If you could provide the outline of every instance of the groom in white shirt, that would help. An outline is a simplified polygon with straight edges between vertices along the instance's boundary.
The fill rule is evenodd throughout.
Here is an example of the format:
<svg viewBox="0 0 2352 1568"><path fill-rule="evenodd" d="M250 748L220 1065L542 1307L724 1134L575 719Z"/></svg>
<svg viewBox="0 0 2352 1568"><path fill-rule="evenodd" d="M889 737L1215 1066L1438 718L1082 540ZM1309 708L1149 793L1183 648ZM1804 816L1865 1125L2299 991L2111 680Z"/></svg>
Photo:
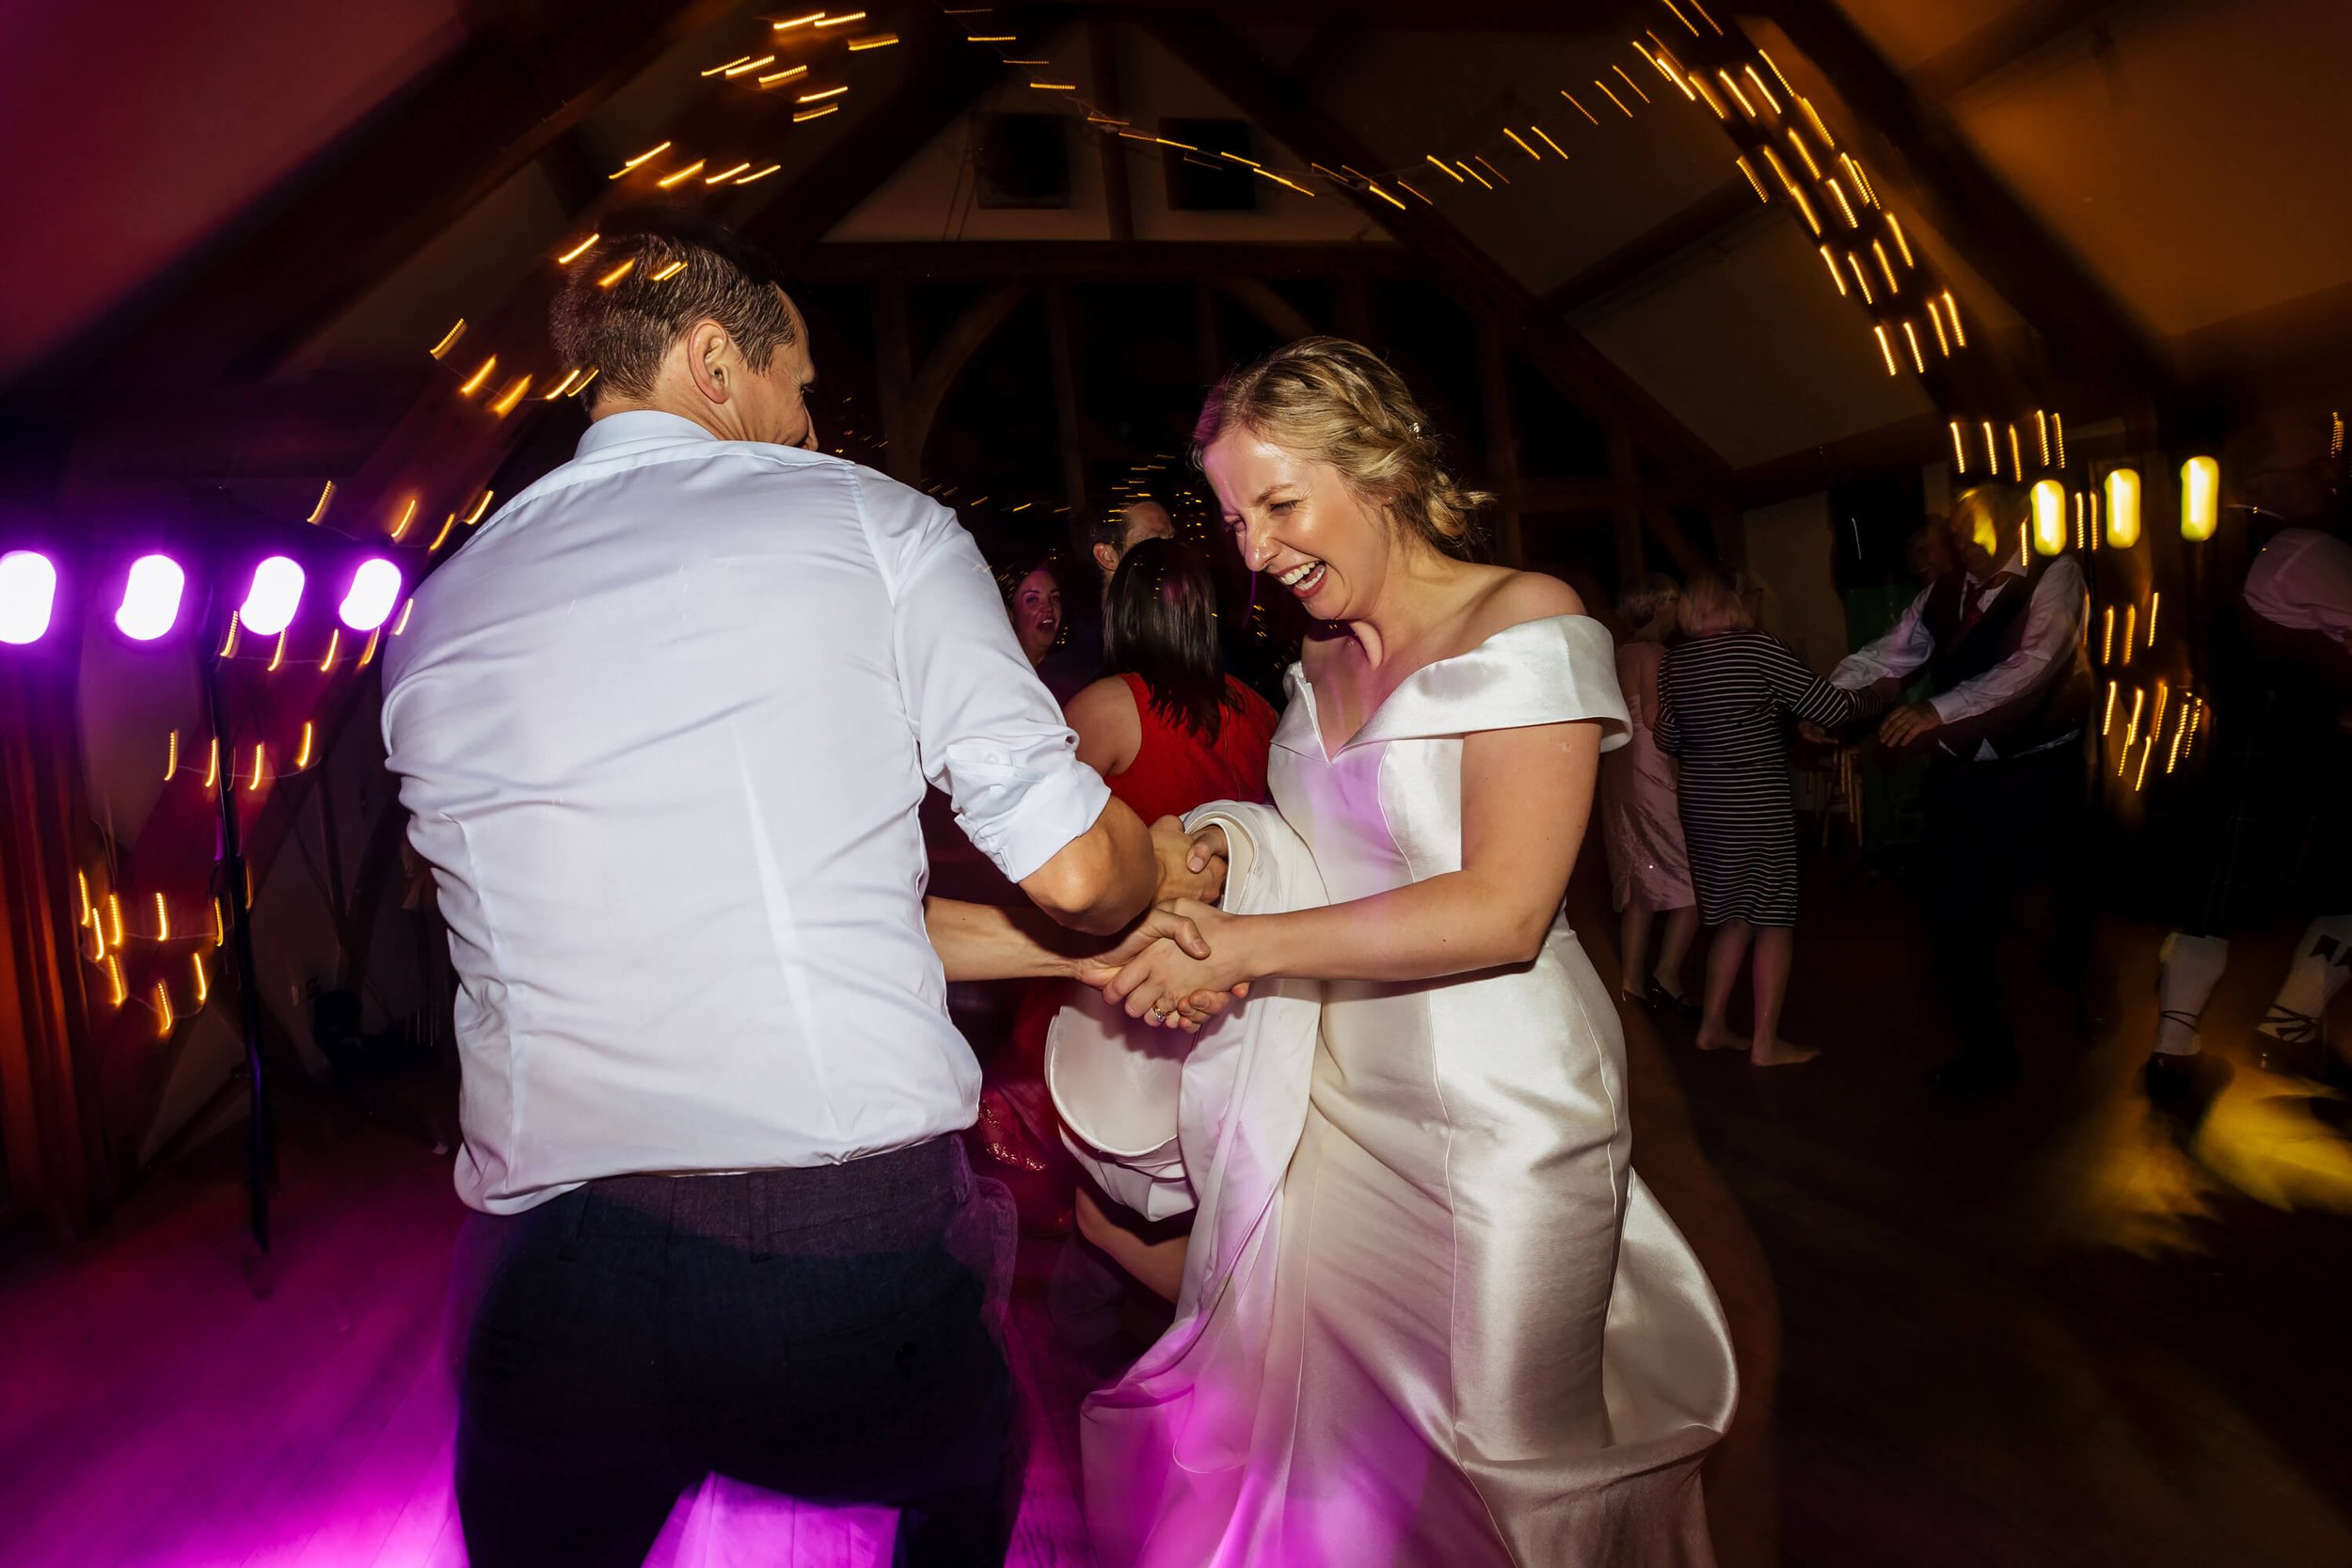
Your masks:
<svg viewBox="0 0 2352 1568"><path fill-rule="evenodd" d="M575 251L551 325L565 363L598 371L594 418L575 458L515 498L424 584L386 660L383 729L418 852L434 867L457 972L464 1139L456 1183L495 1259L464 1360L456 1492L474 1565L638 1563L681 1492L713 1470L804 1497L899 1505L899 1563L998 1562L1010 1524L1002 1473L1010 1386L982 1314L988 1269L1008 1240L993 1183L977 1186L955 1133L974 1121L979 1069L945 1013L942 966L926 938L917 808L928 780L951 795L961 828L1042 911L1087 933L1117 932L1160 887L1152 834L1075 756L1073 735L1020 653L985 564L949 511L887 478L819 452L803 397L815 374L802 321L765 261L720 230L659 217Z"/></svg>

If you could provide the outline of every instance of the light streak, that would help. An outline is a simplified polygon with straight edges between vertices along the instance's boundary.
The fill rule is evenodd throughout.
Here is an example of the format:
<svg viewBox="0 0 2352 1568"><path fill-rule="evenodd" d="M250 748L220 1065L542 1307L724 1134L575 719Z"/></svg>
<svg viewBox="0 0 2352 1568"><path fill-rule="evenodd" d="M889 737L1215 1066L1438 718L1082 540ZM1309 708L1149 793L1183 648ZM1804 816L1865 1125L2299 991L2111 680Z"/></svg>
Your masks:
<svg viewBox="0 0 2352 1568"><path fill-rule="evenodd" d="M1600 123L1574 96L1565 89L1560 89L1561 96L1565 99L1596 127Z"/></svg>
<svg viewBox="0 0 2352 1568"><path fill-rule="evenodd" d="M1893 376L1899 374L1899 368L1884 325L1881 324L1874 324L1873 329L1886 365L1888 375Z"/></svg>
<svg viewBox="0 0 2352 1568"><path fill-rule="evenodd" d="M437 551L447 539L456 523L456 515L453 512L445 519L444 524L428 546L428 553Z"/></svg>
<svg viewBox="0 0 2352 1568"><path fill-rule="evenodd" d="M827 103L818 107L796 110L792 117L792 122L796 124L803 123L833 114L841 106L837 103Z"/></svg>
<svg viewBox="0 0 2352 1568"><path fill-rule="evenodd" d="M1907 269L1915 269L1916 263L1900 225L1893 214L1889 212L1884 214L1887 229L1897 243L1898 249Z"/></svg>
<svg viewBox="0 0 2352 1568"><path fill-rule="evenodd" d="M2147 637L2147 646L2152 652L2156 645L2158 618L2160 610L2161 594L2160 591L2152 591Z"/></svg>
<svg viewBox="0 0 2352 1568"><path fill-rule="evenodd" d="M400 616L393 628L392 635L396 638L404 633L413 609L414 601L412 598L404 604Z"/></svg>
<svg viewBox="0 0 2352 1568"><path fill-rule="evenodd" d="M1646 104L1652 103L1648 96L1621 66L1613 64L1612 69L1637 97Z"/></svg>
<svg viewBox="0 0 2352 1568"><path fill-rule="evenodd" d="M1758 118L1757 112L1739 88L1736 83L1726 71L1720 69L1715 72L1716 79L1752 121Z"/></svg>
<svg viewBox="0 0 2352 1568"><path fill-rule="evenodd" d="M1375 196L1401 210L1406 210L1404 204L1385 191L1375 182L1367 182L1367 188Z"/></svg>
<svg viewBox="0 0 2352 1568"><path fill-rule="evenodd" d="M253 775L248 786L248 792L257 792L261 787L265 772L266 765L265 747L263 743L257 742Z"/></svg>
<svg viewBox="0 0 2352 1568"><path fill-rule="evenodd" d="M1769 204L1770 198L1769 192L1743 155L1735 158L1736 165L1746 177L1761 201ZM1844 292L1842 282L1839 291Z"/></svg>
<svg viewBox="0 0 2352 1568"><path fill-rule="evenodd" d="M826 14L823 10L818 10L786 20L779 21L772 23L772 30L780 32L794 29L818 21Z"/></svg>
<svg viewBox="0 0 2352 1568"><path fill-rule="evenodd" d="M1700 97L1717 115L1720 119L1728 120L1728 111L1705 80L1692 71L1688 79Z"/></svg>
<svg viewBox="0 0 2352 1568"><path fill-rule="evenodd" d="M167 910L164 894L158 890L153 895L158 926L157 941L170 941L170 928Z"/></svg>
<svg viewBox="0 0 2352 1568"><path fill-rule="evenodd" d="M755 60L732 66L724 71L723 75L730 79L755 71L774 63L777 56L771 54Z"/></svg>
<svg viewBox="0 0 2352 1568"><path fill-rule="evenodd" d="M218 739L215 738L211 745L206 777L204 782L205 787L209 790L217 784L219 775L220 754Z"/></svg>
<svg viewBox="0 0 2352 1568"><path fill-rule="evenodd" d="M1949 422L1955 458L1955 472L1963 476L1968 472L1965 444L1960 420L1954 420Z"/></svg>
<svg viewBox="0 0 2352 1568"><path fill-rule="evenodd" d="M1696 26L1691 24L1672 0L1661 0L1666 7L1692 33L1695 37L1701 36Z"/></svg>
<svg viewBox="0 0 2352 1568"><path fill-rule="evenodd" d="M490 376L497 363L497 356L494 354L485 359L474 373L458 388L461 396L469 397L481 388Z"/></svg>
<svg viewBox="0 0 2352 1568"><path fill-rule="evenodd" d="M297 754L294 766L297 770L306 768L310 765L314 736L314 722L307 720L303 727Z"/></svg>
<svg viewBox="0 0 2352 1568"><path fill-rule="evenodd" d="M453 325L437 343L429 351L430 356L438 359L450 350L463 335L469 324L461 317Z"/></svg>
<svg viewBox="0 0 2352 1568"><path fill-rule="evenodd" d="M707 159L698 159L694 163L656 182L658 188L670 189L699 174L707 166Z"/></svg>
<svg viewBox="0 0 2352 1568"><path fill-rule="evenodd" d="M1530 144L1507 126L1503 128L1505 135L1517 145L1534 161L1540 162L1540 156Z"/></svg>
<svg viewBox="0 0 2352 1568"><path fill-rule="evenodd" d="M707 177L704 183L714 185L723 183L752 167L751 161L745 160L721 173ZM663 272L652 276L650 280L657 281L663 280L685 267L683 261L672 262Z"/></svg>
<svg viewBox="0 0 2352 1568"><path fill-rule="evenodd" d="M1401 179L1395 181L1399 187L1422 201L1425 204L1435 206L1434 201L1406 182Z"/></svg>
<svg viewBox="0 0 2352 1568"><path fill-rule="evenodd" d="M319 668L322 673L331 673L340 652L340 627L330 628L330 643Z"/></svg>
<svg viewBox="0 0 2352 1568"><path fill-rule="evenodd" d="M1797 95L1796 100L1806 119L1828 150L1836 151L1836 144L1834 137L1809 101L1801 95Z"/></svg>
<svg viewBox="0 0 2352 1568"><path fill-rule="evenodd" d="M311 513L305 520L313 526L323 522L336 491L336 483L331 479L326 484Z"/></svg>
<svg viewBox="0 0 2352 1568"><path fill-rule="evenodd" d="M1941 295L1949 319L1949 325L1958 347L1965 348L1967 341L1956 303L1950 291L1946 289Z"/></svg>
<svg viewBox="0 0 2352 1568"><path fill-rule="evenodd" d="M1743 66L1743 72L1755 87L1758 93L1771 107L1775 115L1783 113L1783 107L1765 84L1753 64Z"/></svg>
<svg viewBox="0 0 2352 1568"><path fill-rule="evenodd" d="M2054 409L2051 414L2053 436L2058 467L2062 469L2067 467L2064 429L2061 414Z"/></svg>
<svg viewBox="0 0 2352 1568"><path fill-rule="evenodd" d="M1847 297L1849 292L1834 254L1826 245L1818 247L1840 297Z"/></svg>
<svg viewBox="0 0 2352 1568"><path fill-rule="evenodd" d="M2007 425L2008 443L2011 459L2011 479L2022 478L2023 470L2021 443L2018 429L2013 421Z"/></svg>
<svg viewBox="0 0 2352 1568"><path fill-rule="evenodd" d="M361 656L355 668L364 669L371 663L375 653L380 636L380 628L371 631Z"/></svg>
<svg viewBox="0 0 2352 1568"><path fill-rule="evenodd" d="M168 990L164 982L157 981L154 988L155 1003L159 1017L158 1038L169 1038L176 1022L172 1010Z"/></svg>
<svg viewBox="0 0 2352 1568"><path fill-rule="evenodd" d="M1925 375L1925 364L1920 343L1913 322L1906 318L1900 324L1918 374Z"/></svg>
<svg viewBox="0 0 2352 1568"><path fill-rule="evenodd" d="M496 416L502 418L513 411L528 391L532 382L532 377L527 374L516 379L489 407Z"/></svg>
<svg viewBox="0 0 2352 1568"><path fill-rule="evenodd" d="M714 77L732 71L736 67L751 59L749 55L738 56L718 66L702 71L699 74L705 78Z"/></svg>
<svg viewBox="0 0 2352 1568"><path fill-rule="evenodd" d="M110 930L110 945L119 950L124 942L124 928L119 895L111 892L107 896L108 924Z"/></svg>
<svg viewBox="0 0 2352 1568"><path fill-rule="evenodd" d="M621 172L625 173L634 169L648 162L673 146L673 141L665 141L628 160L624 165ZM618 174L609 178L619 178Z"/></svg>
<svg viewBox="0 0 2352 1568"><path fill-rule="evenodd" d="M1077 84L1073 83L1031 80L1027 85L1033 90L1062 92L1075 92Z"/></svg>
<svg viewBox="0 0 2352 1568"><path fill-rule="evenodd" d="M1875 300L1867 274L1862 267L1857 256L1847 252L1846 260L1857 285L1867 304L1874 304Z"/></svg>
<svg viewBox="0 0 2352 1568"><path fill-rule="evenodd" d="M866 52L896 45L900 40L896 33L882 33L851 40L848 45L849 52Z"/></svg>
<svg viewBox="0 0 2352 1568"><path fill-rule="evenodd" d="M1834 198L1840 213L1850 229L1859 229L1859 221L1839 182L1833 177L1823 182Z"/></svg>
<svg viewBox="0 0 2352 1568"><path fill-rule="evenodd" d="M1983 420L1981 426L1989 470L1995 477L1999 477L1998 451L1993 422L1989 420Z"/></svg>
<svg viewBox="0 0 2352 1568"><path fill-rule="evenodd" d="M1486 168L1488 172L1507 185L1513 182L1497 166L1481 155L1473 154L1473 160Z"/></svg>
<svg viewBox="0 0 2352 1568"><path fill-rule="evenodd" d="M1531 128L1539 138L1545 141L1547 145L1565 161L1568 158L1568 154L1559 145L1540 125L1531 121Z"/></svg>
<svg viewBox="0 0 2352 1568"><path fill-rule="evenodd" d="M2137 605L2127 605L2125 609L2122 641L2122 662L2127 665L2131 663L2137 650Z"/></svg>
<svg viewBox="0 0 2352 1568"><path fill-rule="evenodd" d="M1800 132L1791 126L1786 134L1793 150L1807 168L1811 177L1818 181L1822 177L1820 166L1813 157Z"/></svg>
<svg viewBox="0 0 2352 1568"><path fill-rule="evenodd" d="M176 775L179 758L179 738L177 729L169 731L167 771L164 777L167 782ZM87 895L85 891L85 903Z"/></svg>
<svg viewBox="0 0 2352 1568"><path fill-rule="evenodd" d="M2103 667L2113 663L2114 626L2114 606L2104 607L2102 613L2102 639L2100 661Z"/></svg>
<svg viewBox="0 0 2352 1568"><path fill-rule="evenodd" d="M1475 170L1470 167L1468 164L1456 159L1454 165L1471 179L1489 191L1493 190L1494 186Z"/></svg>
<svg viewBox="0 0 2352 1568"><path fill-rule="evenodd" d="M2101 733L2103 737L2109 736L2117 699L2120 689L2120 682L2109 681Z"/></svg>
<svg viewBox="0 0 2352 1568"><path fill-rule="evenodd" d="M266 668L266 673L275 673L281 667L288 639L289 629L281 629L277 638L272 657Z"/></svg>
<svg viewBox="0 0 2352 1568"><path fill-rule="evenodd" d="M1428 162L1444 173L1457 184L1466 183L1461 174L1433 154L1424 154Z"/></svg>
<svg viewBox="0 0 2352 1568"><path fill-rule="evenodd" d="M1883 244L1880 240L1872 238L1871 247L1891 295L1899 292L1899 286Z"/></svg>
<svg viewBox="0 0 2352 1568"><path fill-rule="evenodd" d="M806 75L810 68L805 63L756 78L756 86L762 89Z"/></svg>
<svg viewBox="0 0 2352 1568"><path fill-rule="evenodd" d="M2050 467L2051 453L2048 420L2045 411L2038 408L2034 414L2037 435L2040 466L2046 467Z"/></svg>
<svg viewBox="0 0 2352 1568"><path fill-rule="evenodd" d="M1949 341L1945 329L1937 301L1931 298L1927 301L1928 311L1936 339L1941 356L1947 358L1950 357L1951 350Z"/></svg>
<svg viewBox="0 0 2352 1568"><path fill-rule="evenodd" d="M744 176L735 182L739 188L777 173L781 167L780 163L772 163L764 168Z"/></svg>
<svg viewBox="0 0 2352 1568"><path fill-rule="evenodd" d="M195 981L196 1002L200 1009L209 1000L209 985L202 954L191 953L190 959Z"/></svg>
<svg viewBox="0 0 2352 1568"><path fill-rule="evenodd" d="M816 19L814 25L818 28L831 28L848 24L866 19L868 13L863 10L837 15L823 15Z"/></svg>

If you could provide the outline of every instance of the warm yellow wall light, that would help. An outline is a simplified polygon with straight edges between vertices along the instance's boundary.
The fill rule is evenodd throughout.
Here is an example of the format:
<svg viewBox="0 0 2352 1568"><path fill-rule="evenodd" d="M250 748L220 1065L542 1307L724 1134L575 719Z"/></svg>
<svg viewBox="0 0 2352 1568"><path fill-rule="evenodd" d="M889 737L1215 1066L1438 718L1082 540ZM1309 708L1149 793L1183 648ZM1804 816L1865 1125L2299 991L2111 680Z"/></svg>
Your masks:
<svg viewBox="0 0 2352 1568"><path fill-rule="evenodd" d="M2036 549L2044 556L2056 556L2064 550L2067 541L2067 496L2063 485L2055 479L2043 479L2033 484L2030 492L2033 537Z"/></svg>
<svg viewBox="0 0 2352 1568"><path fill-rule="evenodd" d="M2106 480L2106 541L2112 547L2128 548L2136 545L2139 538L2141 485L2140 477L2134 468L2121 467L2109 472Z"/></svg>
<svg viewBox="0 0 2352 1568"><path fill-rule="evenodd" d="M2208 456L2192 456L2183 464L2181 471L2181 531L2184 538L2194 543L2212 539L2217 528L2218 513L2219 469L2217 460Z"/></svg>

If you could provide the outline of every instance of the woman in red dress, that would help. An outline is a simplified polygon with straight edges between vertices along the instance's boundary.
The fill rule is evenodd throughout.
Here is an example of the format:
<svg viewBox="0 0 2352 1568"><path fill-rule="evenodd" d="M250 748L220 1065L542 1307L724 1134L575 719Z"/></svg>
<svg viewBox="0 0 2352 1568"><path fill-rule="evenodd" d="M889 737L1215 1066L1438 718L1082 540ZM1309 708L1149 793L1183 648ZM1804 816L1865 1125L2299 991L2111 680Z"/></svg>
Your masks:
<svg viewBox="0 0 2352 1568"><path fill-rule="evenodd" d="M1209 565L1198 550L1174 539L1146 539L1128 550L1112 579L1104 610L1104 674L1068 700L1064 714L1078 736L1077 756L1103 774L1111 791L1150 822L1218 800L1263 800L1267 762L1278 714L1263 698L1223 670L1216 630L1216 594ZM1066 992L1058 982L1035 984L1025 995L1014 1028L1011 1067L983 1099L982 1128L988 1153L1005 1164L1042 1174L1048 1163L1041 1149L1059 1146L1041 1078L1045 1033Z"/></svg>

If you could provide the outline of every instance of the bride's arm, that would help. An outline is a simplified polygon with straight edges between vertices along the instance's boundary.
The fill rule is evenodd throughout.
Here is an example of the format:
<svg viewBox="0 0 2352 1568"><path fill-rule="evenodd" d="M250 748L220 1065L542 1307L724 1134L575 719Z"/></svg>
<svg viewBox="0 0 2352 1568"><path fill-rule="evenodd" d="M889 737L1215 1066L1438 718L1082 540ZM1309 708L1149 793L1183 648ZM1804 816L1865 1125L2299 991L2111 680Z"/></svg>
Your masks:
<svg viewBox="0 0 2352 1568"><path fill-rule="evenodd" d="M1232 916L1189 901L1178 906L1197 923L1212 953L1205 960L1165 947L1152 948L1123 972L1105 992L1136 1018L1164 997L1232 990L1236 984L1284 974L1329 979L1416 980L1527 962L1536 956L1551 925L1583 836L1597 772L1601 727L1595 721L1473 733L1464 738L1461 761L1463 867L1379 895L1313 910L1257 916Z"/></svg>

